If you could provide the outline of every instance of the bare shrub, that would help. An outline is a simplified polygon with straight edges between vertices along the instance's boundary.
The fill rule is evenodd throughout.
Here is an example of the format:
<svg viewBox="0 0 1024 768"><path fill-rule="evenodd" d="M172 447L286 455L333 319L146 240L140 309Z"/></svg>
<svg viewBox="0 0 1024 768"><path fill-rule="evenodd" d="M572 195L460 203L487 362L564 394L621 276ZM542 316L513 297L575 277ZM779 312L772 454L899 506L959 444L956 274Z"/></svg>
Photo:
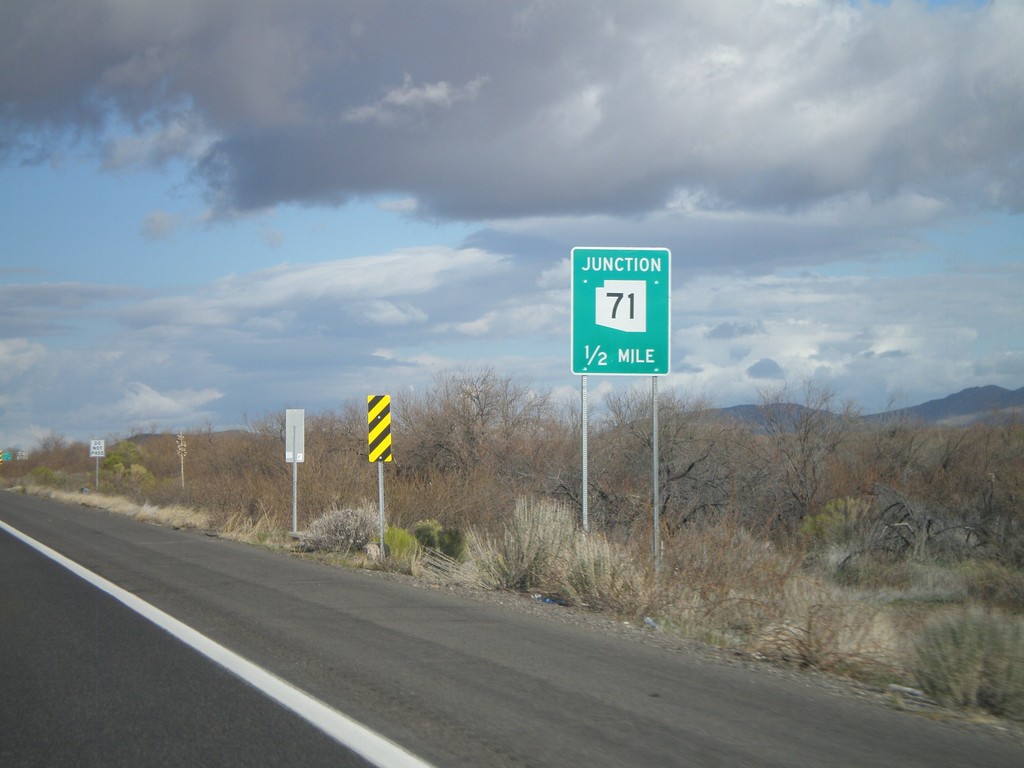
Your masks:
<svg viewBox="0 0 1024 768"><path fill-rule="evenodd" d="M650 605L652 585L648 566L639 564L627 548L610 542L600 532L584 533L576 528L575 517L564 504L547 500L521 499L500 537L492 537L475 531L470 538L470 549L479 582L490 588L540 592L558 596L572 603L593 608L606 609L622 615L637 616ZM456 574L461 577L466 573L463 568Z"/></svg>
<svg viewBox="0 0 1024 768"><path fill-rule="evenodd" d="M714 524L695 526L671 539L664 558L670 569L658 594L662 619L678 625L684 632L705 641L747 649L767 657L818 668L862 675L889 673L898 665L897 637L880 606L856 598L802 571L803 553L756 535L735 520L723 519Z"/></svg>
<svg viewBox="0 0 1024 768"><path fill-rule="evenodd" d="M434 469L414 473L406 471L400 461L398 477L392 482L386 478L389 519L402 526L411 527L426 517L438 519L445 526L463 529L472 527L492 532L501 531L501 522L514 511L517 486L486 467L479 467L464 475L453 474Z"/></svg>
<svg viewBox="0 0 1024 768"><path fill-rule="evenodd" d="M566 562L565 553L571 550L576 527L565 505L545 500L521 499L499 538L473 537L474 549L473 555L483 580L494 588L524 591L535 589L557 589L565 585Z"/></svg>
<svg viewBox="0 0 1024 768"><path fill-rule="evenodd" d="M799 574L787 582L783 597L778 606L778 620L764 626L753 647L765 655L824 670L863 674L892 673L898 666L898 645L895 632L879 606L857 600L818 580Z"/></svg>
<svg viewBox="0 0 1024 768"><path fill-rule="evenodd" d="M395 434L403 434L403 447L396 451L404 483L417 490L415 494L396 489L396 518L405 526L425 517L435 517L447 525L484 527L496 532L505 516L512 512L518 496L539 492L546 484L551 455L544 449L556 426L549 395L487 368L474 372L457 371L438 375L431 390L419 398L408 398L395 412Z"/></svg>
<svg viewBox="0 0 1024 768"><path fill-rule="evenodd" d="M732 464L730 453L735 430L727 421L712 419L710 404L702 398L680 398L670 391L658 395L659 425L659 480L661 492L661 519L669 532L693 521L708 519L728 507L732 492L729 476ZM609 395L606 399L607 414L597 419L592 443L593 469L591 476L593 502L589 512L596 526L614 534L628 536L634 527L650 515L653 401L641 386Z"/></svg>
<svg viewBox="0 0 1024 768"><path fill-rule="evenodd" d="M797 529L805 517L817 509L828 492L839 449L848 438L859 411L852 402L837 403L835 394L829 389L808 381L803 384L802 403L791 402L788 386L762 392L760 409L765 439L761 442L765 458L773 469L773 490L775 498L776 520L787 532Z"/></svg>
<svg viewBox="0 0 1024 768"><path fill-rule="evenodd" d="M995 611L970 608L952 618L944 619L925 627L915 644L912 668L921 688L939 700L949 704L983 709L997 715L1024 719L1024 621Z"/></svg>
<svg viewBox="0 0 1024 768"><path fill-rule="evenodd" d="M653 595L653 579L649 568L642 565L623 547L612 544L598 532L586 533L577 530L573 537L563 584L557 591L563 594L573 602L593 608L609 610L618 615L639 616L649 611Z"/></svg>
<svg viewBox="0 0 1024 768"><path fill-rule="evenodd" d="M966 586L967 595L987 605L994 606L1019 614L1024 613L1024 571L1008 567L995 561L983 560L976 560L967 562L961 570Z"/></svg>
<svg viewBox="0 0 1024 768"><path fill-rule="evenodd" d="M27 461L15 463L21 471L28 472L38 467L45 467L60 474L91 474L94 467L94 460L89 457L90 447L88 443L80 442L72 442L57 434L52 432L41 439L36 449L28 452ZM2 466L5 471L12 465L6 464Z"/></svg>
<svg viewBox="0 0 1024 768"><path fill-rule="evenodd" d="M378 512L366 503L356 507L347 507L330 511L314 520L300 536L299 541L301 547L308 551L332 551L346 553L361 549L371 542L379 533Z"/></svg>
<svg viewBox="0 0 1024 768"><path fill-rule="evenodd" d="M743 645L759 635L761 629L781 616L786 584L801 563L799 553L783 551L766 538L756 536L732 518L691 527L668 540L663 560L667 572L658 595L666 613L675 617L687 632L707 641Z"/></svg>

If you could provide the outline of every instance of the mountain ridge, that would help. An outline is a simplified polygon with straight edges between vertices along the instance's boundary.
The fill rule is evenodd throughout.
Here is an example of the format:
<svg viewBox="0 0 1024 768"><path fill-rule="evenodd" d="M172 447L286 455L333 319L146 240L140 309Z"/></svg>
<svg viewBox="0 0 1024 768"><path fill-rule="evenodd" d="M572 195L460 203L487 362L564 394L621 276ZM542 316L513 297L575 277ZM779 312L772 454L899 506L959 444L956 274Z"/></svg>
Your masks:
<svg viewBox="0 0 1024 768"><path fill-rule="evenodd" d="M979 423L1001 423L1009 420L1024 418L1024 386L1014 391L994 384L967 388L952 394L916 405L862 416L861 420L867 423L876 423L893 419L906 419L933 426L966 426ZM713 409L717 413L741 422L765 425L766 416L763 405L745 404L724 408ZM774 407L784 408L792 414L797 413L805 407L798 404L778 404Z"/></svg>
<svg viewBox="0 0 1024 768"><path fill-rule="evenodd" d="M981 422L1004 421L1007 417L1020 416L1024 411L1024 387L1012 391L994 384L968 388L942 398L927 401L918 405L872 415L865 417L870 420L882 420L895 417L908 417L931 424L950 426L961 426Z"/></svg>

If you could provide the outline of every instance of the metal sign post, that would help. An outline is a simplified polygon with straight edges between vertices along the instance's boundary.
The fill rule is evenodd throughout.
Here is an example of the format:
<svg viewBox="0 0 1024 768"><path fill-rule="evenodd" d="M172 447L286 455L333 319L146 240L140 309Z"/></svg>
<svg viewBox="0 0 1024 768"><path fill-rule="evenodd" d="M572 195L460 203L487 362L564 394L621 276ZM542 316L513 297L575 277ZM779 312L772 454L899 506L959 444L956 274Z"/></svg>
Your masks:
<svg viewBox="0 0 1024 768"><path fill-rule="evenodd" d="M95 488L98 492L99 486L99 475L100 459L105 457L105 440L92 440L90 446L90 457L95 457Z"/></svg>
<svg viewBox="0 0 1024 768"><path fill-rule="evenodd" d="M584 532L589 532L588 507L589 486L588 477L588 417L587 386L587 375L582 375L581 380L581 424L582 482L581 505L582 528Z"/></svg>
<svg viewBox="0 0 1024 768"><path fill-rule="evenodd" d="M285 430L285 461L292 463L292 533L297 533L297 464L304 461L304 409L286 409Z"/></svg>
<svg viewBox="0 0 1024 768"><path fill-rule="evenodd" d="M653 552L655 573L656 577L660 569L660 493L659 484L660 480L659 463L658 422L658 399L657 376L652 376L652 428L653 494Z"/></svg>
<svg viewBox="0 0 1024 768"><path fill-rule="evenodd" d="M385 556L384 476L384 463L392 461L391 442L392 444L391 428L390 395L367 395L368 440L368 460L378 464L379 510L379 557L382 561Z"/></svg>
<svg viewBox="0 0 1024 768"><path fill-rule="evenodd" d="M384 460L376 461L378 469L378 491L379 513L379 539L380 543L378 555L379 559L383 560L385 556L385 531L384 494Z"/></svg>

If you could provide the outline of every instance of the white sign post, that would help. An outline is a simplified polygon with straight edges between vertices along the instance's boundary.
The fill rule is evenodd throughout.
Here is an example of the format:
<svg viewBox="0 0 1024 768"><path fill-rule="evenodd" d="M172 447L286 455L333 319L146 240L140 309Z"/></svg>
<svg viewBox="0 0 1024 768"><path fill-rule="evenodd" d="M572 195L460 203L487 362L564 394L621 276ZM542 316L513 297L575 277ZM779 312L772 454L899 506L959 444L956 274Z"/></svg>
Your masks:
<svg viewBox="0 0 1024 768"><path fill-rule="evenodd" d="M297 533L297 464L304 461L304 409L286 409L285 434L285 461L292 463L293 472L292 487L293 496L292 513L292 532Z"/></svg>
<svg viewBox="0 0 1024 768"><path fill-rule="evenodd" d="M99 486L99 471L100 459L105 457L105 440L92 440L90 446L90 457L95 458L95 464L96 468L95 475L95 487L98 492Z"/></svg>

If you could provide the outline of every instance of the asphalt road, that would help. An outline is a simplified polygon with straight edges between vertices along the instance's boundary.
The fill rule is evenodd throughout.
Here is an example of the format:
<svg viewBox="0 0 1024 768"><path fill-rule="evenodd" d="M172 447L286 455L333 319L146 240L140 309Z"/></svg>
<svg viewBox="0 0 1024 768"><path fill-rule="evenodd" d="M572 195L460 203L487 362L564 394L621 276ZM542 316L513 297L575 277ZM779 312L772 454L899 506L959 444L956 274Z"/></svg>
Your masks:
<svg viewBox="0 0 1024 768"><path fill-rule="evenodd" d="M745 668L710 664L687 655L358 572L329 568L197 533L164 529L96 510L0 492L0 520L123 588L436 766L836 766L1022 766L1024 747L1008 738L976 733ZM0 765L361 765L333 740L114 600L0 529Z"/></svg>

